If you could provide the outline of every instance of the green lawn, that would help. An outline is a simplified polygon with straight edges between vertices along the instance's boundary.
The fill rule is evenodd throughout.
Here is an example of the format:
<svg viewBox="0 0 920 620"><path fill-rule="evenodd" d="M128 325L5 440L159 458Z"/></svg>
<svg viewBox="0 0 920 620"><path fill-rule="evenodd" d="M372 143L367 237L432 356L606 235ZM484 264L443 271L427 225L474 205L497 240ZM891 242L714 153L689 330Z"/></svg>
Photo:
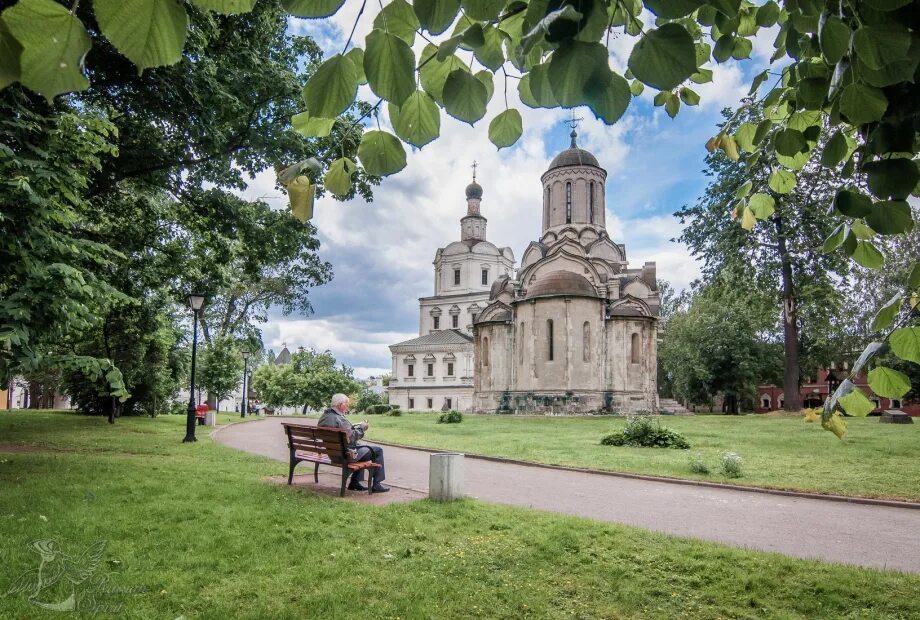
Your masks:
<svg viewBox="0 0 920 620"><path fill-rule="evenodd" d="M100 419L60 413L0 413L0 618L64 618L60 612L42 612L22 594L5 595L12 581L38 565L39 556L28 547L36 539L52 539L74 558L96 540L108 541L100 568L82 593L124 618L346 618L351 619L430 618L920 618L920 577L798 560L654 534L637 529L467 501L444 505L422 501L377 508L264 482L263 476L284 473L287 465L214 444L203 432L197 445L182 445L182 418L123 418L112 427ZM57 585L42 592L39 601L61 600L67 590ZM406 418L392 421L411 424L428 418Z"/></svg>
<svg viewBox="0 0 920 620"><path fill-rule="evenodd" d="M719 454L728 450L740 454L744 462L744 477L730 481L739 484L857 496L904 499L920 502L920 424L906 425L879 424L878 418L847 419L848 432L842 441L816 424L806 424L800 417L746 416L661 416L662 425L685 434L692 447L688 450L612 447L599 445L602 436L624 425L623 418L601 417L555 417L466 416L461 424L436 424L436 414L408 414L400 417L370 416L371 427L368 438L403 444L510 458L533 462L722 482L727 480L718 473ZM708 476L691 473L689 458L699 452L714 472Z"/></svg>

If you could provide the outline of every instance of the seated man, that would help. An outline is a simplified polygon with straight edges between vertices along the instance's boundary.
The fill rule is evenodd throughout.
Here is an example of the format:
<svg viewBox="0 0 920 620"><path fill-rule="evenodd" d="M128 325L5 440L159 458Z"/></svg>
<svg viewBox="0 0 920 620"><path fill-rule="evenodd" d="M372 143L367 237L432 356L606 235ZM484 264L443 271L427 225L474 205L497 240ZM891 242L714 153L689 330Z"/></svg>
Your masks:
<svg viewBox="0 0 920 620"><path fill-rule="evenodd" d="M385 477L384 459L382 448L356 444L364 435L370 424L366 421L353 425L345 418L349 405L349 398L343 394L334 394L331 400L331 407L324 411L318 422L319 426L338 428L348 433L348 447L357 453L356 461L371 461L381 466L373 469L371 492L376 493L389 492L389 488L381 484ZM364 469L353 472L348 490L366 490L362 483L364 474Z"/></svg>

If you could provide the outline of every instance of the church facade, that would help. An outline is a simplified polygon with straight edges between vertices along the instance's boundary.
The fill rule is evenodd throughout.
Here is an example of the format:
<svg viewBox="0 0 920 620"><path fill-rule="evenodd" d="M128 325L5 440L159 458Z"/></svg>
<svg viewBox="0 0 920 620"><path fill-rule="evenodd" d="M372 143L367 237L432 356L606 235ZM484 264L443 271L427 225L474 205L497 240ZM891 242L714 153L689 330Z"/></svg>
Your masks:
<svg viewBox="0 0 920 620"><path fill-rule="evenodd" d="M610 239L605 226L605 183L607 174L592 153L578 147L573 129L571 146L557 155L541 178L543 186L542 235L526 247L518 273L502 272L493 282L482 310L475 315L472 327L473 353L472 410L482 412L624 413L657 411L657 320L659 308L655 263L646 262L641 268L628 269L625 246Z"/></svg>
<svg viewBox="0 0 920 620"><path fill-rule="evenodd" d="M510 277L513 273L516 258L509 247L500 248L487 240L487 219L481 215L480 206L483 190L473 176L473 181L466 189L467 213L461 220L461 239L437 250L433 263L434 271L433 296L419 298L419 337L390 346L392 367L389 388L389 402L408 410L471 410L473 402L473 323L480 312L488 305L491 285L498 277Z"/></svg>

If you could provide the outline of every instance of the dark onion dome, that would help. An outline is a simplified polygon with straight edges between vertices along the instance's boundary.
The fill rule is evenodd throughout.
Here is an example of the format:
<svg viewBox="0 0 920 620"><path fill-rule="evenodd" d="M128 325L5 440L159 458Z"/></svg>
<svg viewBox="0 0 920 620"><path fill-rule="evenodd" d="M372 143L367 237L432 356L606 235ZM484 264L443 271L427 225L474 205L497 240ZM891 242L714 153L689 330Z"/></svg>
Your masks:
<svg viewBox="0 0 920 620"><path fill-rule="evenodd" d="M556 168L570 166L588 165L600 168L599 162L594 155L587 151L578 147L576 143L576 132L573 130L570 135L572 140L569 148L559 153L552 161L549 167L550 170Z"/></svg>
<svg viewBox="0 0 920 620"><path fill-rule="evenodd" d="M481 199L483 193L483 189L475 180L466 187L466 195L467 199Z"/></svg>
<svg viewBox="0 0 920 620"><path fill-rule="evenodd" d="M531 299L539 297L560 296L598 297L595 287L584 277L573 272L560 270L551 272L541 277L527 290L525 299Z"/></svg>

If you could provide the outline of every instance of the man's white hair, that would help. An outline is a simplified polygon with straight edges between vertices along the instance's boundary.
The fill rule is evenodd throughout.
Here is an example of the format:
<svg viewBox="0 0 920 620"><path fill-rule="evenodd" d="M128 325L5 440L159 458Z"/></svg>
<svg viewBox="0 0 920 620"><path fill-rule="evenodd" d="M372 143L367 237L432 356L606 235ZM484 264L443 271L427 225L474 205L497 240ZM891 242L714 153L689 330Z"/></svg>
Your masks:
<svg viewBox="0 0 920 620"><path fill-rule="evenodd" d="M340 393L332 395L331 402L331 406L334 408L342 404L347 402L349 400L348 396Z"/></svg>

